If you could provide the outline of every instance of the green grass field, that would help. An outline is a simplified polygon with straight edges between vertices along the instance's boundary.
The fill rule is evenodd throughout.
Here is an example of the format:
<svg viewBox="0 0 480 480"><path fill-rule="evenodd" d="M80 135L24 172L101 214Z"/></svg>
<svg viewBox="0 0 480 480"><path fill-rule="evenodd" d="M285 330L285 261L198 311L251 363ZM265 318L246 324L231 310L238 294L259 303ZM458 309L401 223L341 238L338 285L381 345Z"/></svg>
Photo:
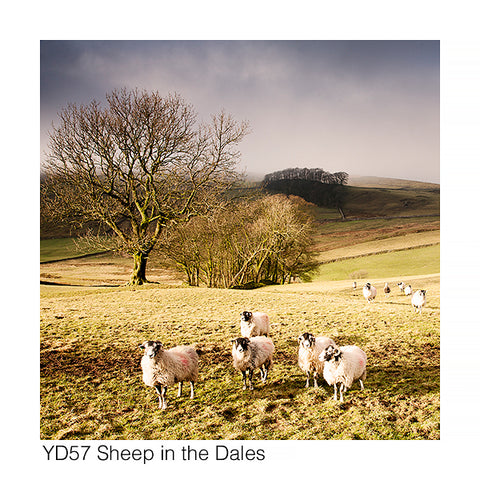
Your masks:
<svg viewBox="0 0 480 480"><path fill-rule="evenodd" d="M48 239L40 240L40 262L54 261L69 258L79 257L88 254L97 253L102 250L81 248L77 244L75 238L60 238L58 239Z"/></svg>
<svg viewBox="0 0 480 480"><path fill-rule="evenodd" d="M312 279L325 281L332 280L338 280L362 278L370 278L399 277L415 275L420 275L440 272L440 245L434 245L432 246L415 248L393 252L366 256L344 260L339 260L334 262L321 265L317 268L317 273Z"/></svg>

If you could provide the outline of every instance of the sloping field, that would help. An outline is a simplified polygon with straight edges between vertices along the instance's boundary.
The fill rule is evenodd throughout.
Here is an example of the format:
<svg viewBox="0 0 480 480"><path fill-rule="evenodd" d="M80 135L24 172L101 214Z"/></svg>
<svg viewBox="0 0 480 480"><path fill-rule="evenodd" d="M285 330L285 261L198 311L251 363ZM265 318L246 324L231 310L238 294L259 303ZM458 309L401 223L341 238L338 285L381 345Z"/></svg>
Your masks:
<svg viewBox="0 0 480 480"><path fill-rule="evenodd" d="M341 260L348 258L364 256L397 250L411 249L417 247L434 245L440 243L440 230L434 230L432 231L422 232L392 237L384 239L369 241L346 247L337 248L331 249L321 253L318 257L320 262L324 263Z"/></svg>
<svg viewBox="0 0 480 480"><path fill-rule="evenodd" d="M425 275L440 272L440 244L431 246L391 252L382 254L372 255L338 261L321 265L313 279L326 281L335 280L377 278L392 277L396 276L401 281L403 276L420 275Z"/></svg>
<svg viewBox="0 0 480 480"><path fill-rule="evenodd" d="M414 284L428 290L428 303L421 315L413 313L409 298L394 290L388 299L381 294L373 304L367 304L359 291L352 291L349 281L289 285L246 291L197 288L77 288L41 286L41 439L405 439L439 439L440 372L439 276L417 277ZM318 389L304 387L305 378L297 365L297 336L305 331L330 336L340 345L355 344L364 349L368 357L368 369L364 392L355 385L347 394L344 404L332 401L332 388L322 383ZM176 398L176 388L168 392L168 410L160 411L154 390L142 384L138 344L148 339L161 340L168 347L178 344L196 344L201 351L201 380L196 387L196 399ZM241 390L241 376L231 365L230 340L239 335L239 313L246 309L267 311L272 321L272 338L276 346L273 369L267 385L262 385L256 374L254 392ZM384 279L379 279L376 287L381 288Z"/></svg>

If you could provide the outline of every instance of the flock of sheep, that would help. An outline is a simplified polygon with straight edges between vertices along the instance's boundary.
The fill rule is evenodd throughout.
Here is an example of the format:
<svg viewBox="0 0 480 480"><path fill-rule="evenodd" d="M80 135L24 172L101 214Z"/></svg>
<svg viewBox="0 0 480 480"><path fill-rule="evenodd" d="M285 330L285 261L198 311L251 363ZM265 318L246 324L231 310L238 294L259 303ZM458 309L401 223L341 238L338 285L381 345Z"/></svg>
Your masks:
<svg viewBox="0 0 480 480"><path fill-rule="evenodd" d="M422 307L425 306L426 300L426 290L418 290L412 295L412 288L411 285L407 285L403 282L399 282L397 285L402 293L403 292L406 296L413 295L412 296L411 302L414 309L416 313L421 313ZM377 291L375 287L367 282L363 288L363 294L365 298L369 303L374 300L377 294ZM386 296L392 291L387 283L385 283L384 288L384 292ZM355 289L357 288L357 284L354 280L352 287Z"/></svg>
<svg viewBox="0 0 480 480"><path fill-rule="evenodd" d="M309 387L310 375L313 375L314 387L318 386L317 378L321 374L329 385L334 387L334 400L337 400L337 385L341 401L343 401L343 395L352 385L354 381L359 380L361 389L366 376L367 355L359 347L351 345L338 347L333 340L327 337L317 337L307 332L298 337L298 365L307 376L306 387ZM179 346L166 350L160 341L147 341L139 346L145 351L141 361L144 384L156 388L159 398L159 407L164 410L167 406L166 397L167 387L179 383L178 396L181 396L183 382L190 382L190 398L194 399L194 386L198 379L198 354L193 346ZM259 368L263 384L267 381L268 373L273 361L274 345L270 337L270 322L267 313L245 311L241 314L240 329L242 336L232 340L233 367L242 374L244 391L247 387L253 391L253 372Z"/></svg>

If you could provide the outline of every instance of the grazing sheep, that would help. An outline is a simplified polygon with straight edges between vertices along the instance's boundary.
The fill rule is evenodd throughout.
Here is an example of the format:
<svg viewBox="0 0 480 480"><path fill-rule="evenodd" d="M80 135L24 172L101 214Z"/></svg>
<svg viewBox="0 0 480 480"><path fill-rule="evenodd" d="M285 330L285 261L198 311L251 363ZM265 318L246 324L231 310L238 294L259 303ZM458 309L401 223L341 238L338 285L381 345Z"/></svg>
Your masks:
<svg viewBox="0 0 480 480"><path fill-rule="evenodd" d="M391 291L390 287L389 287L388 283L385 283L384 290L385 296L387 296Z"/></svg>
<svg viewBox="0 0 480 480"><path fill-rule="evenodd" d="M299 348L298 353L298 364L302 371L306 373L307 378L305 387L309 387L310 372L313 372L314 388L318 387L317 379L317 375L323 373L323 363L319 359L319 355L327 346L331 345L335 346L335 342L330 338L321 336L315 337L311 334L307 332L298 337Z"/></svg>
<svg viewBox="0 0 480 480"><path fill-rule="evenodd" d="M375 299L377 293L376 288L369 283L365 283L367 284L363 287L363 294L365 298L369 303Z"/></svg>
<svg viewBox="0 0 480 480"><path fill-rule="evenodd" d="M343 403L343 394L352 385L354 381L359 380L361 389L364 390L363 382L366 377L366 369L367 357L364 351L356 346L349 345L341 347L328 346L320 355L319 359L324 362L324 367L323 374L327 383L334 386L334 400L337 400L337 384L339 384L340 400Z"/></svg>
<svg viewBox="0 0 480 480"><path fill-rule="evenodd" d="M190 399L194 399L194 384L198 379L198 356L194 347L188 346L177 346L165 351L162 343L158 341L147 341L138 346L145 351L141 361L141 365L143 372L143 381L147 385L155 388L159 396L159 408L165 409L167 405L166 398L166 393L167 387L179 382L178 397L181 397L183 381L189 381L191 389Z"/></svg>
<svg viewBox="0 0 480 480"><path fill-rule="evenodd" d="M357 284L356 281L353 281L352 288L355 290L357 288Z"/></svg>
<svg viewBox="0 0 480 480"><path fill-rule="evenodd" d="M412 294L412 289L411 285L407 285L409 286L405 286L404 291L405 295L407 295L407 296Z"/></svg>
<svg viewBox="0 0 480 480"><path fill-rule="evenodd" d="M241 337L231 341L233 345L232 347L233 365L235 369L241 371L243 380L243 390L247 389L247 374L249 381L249 388L253 391L253 373L256 368L260 368L262 382L266 383L268 372L273 362L272 357L274 350L274 344L270 338L258 337L249 338L245 337Z"/></svg>
<svg viewBox="0 0 480 480"><path fill-rule="evenodd" d="M398 283L396 284L398 285L401 292L403 292L405 287L405 283L403 282Z"/></svg>
<svg viewBox="0 0 480 480"><path fill-rule="evenodd" d="M262 312L255 312L245 311L240 314L241 318L241 333L242 337L252 337L259 336L263 335L268 336L270 331L270 323L269 318L267 314Z"/></svg>
<svg viewBox="0 0 480 480"><path fill-rule="evenodd" d="M421 313L421 308L425 305L426 301L426 290L418 290L412 295L412 299L411 301L412 305L414 308L416 313Z"/></svg>

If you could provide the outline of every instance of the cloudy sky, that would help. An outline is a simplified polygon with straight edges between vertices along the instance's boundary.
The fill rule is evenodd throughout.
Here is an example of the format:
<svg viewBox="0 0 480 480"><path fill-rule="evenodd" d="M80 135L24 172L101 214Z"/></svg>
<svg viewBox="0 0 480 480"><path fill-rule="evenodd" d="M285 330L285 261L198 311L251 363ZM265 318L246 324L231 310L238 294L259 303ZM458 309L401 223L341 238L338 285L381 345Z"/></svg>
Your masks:
<svg viewBox="0 0 480 480"><path fill-rule="evenodd" d="M440 179L440 43L436 41L41 41L41 157L48 149L48 131L57 120L57 112L68 103L88 103L93 99L103 101L107 92L121 87L157 90L162 94L176 91L194 105L200 120L208 121L211 115L224 109L238 120L249 120L252 132L241 144L242 159L240 167L250 173L261 174L289 167L320 167L330 171L345 171L352 175L370 175L436 182Z"/></svg>

